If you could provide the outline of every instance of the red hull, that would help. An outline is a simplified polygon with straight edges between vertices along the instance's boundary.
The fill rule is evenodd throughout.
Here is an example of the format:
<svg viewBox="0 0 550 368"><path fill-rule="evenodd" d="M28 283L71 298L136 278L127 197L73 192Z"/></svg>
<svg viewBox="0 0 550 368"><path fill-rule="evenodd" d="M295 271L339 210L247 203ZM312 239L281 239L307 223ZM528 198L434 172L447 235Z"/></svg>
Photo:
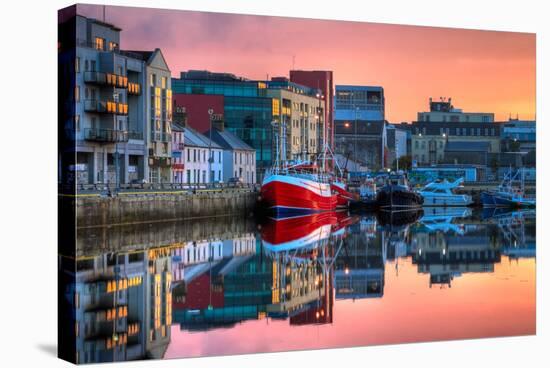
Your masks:
<svg viewBox="0 0 550 368"><path fill-rule="evenodd" d="M333 184L331 184L331 190L335 192L336 192L337 198L337 206L340 207L349 207L349 204L350 200L354 199L354 198L353 194L344 189L337 185Z"/></svg>
<svg viewBox="0 0 550 368"><path fill-rule="evenodd" d="M324 196L302 187L295 185L275 180L263 185L261 189L261 197L265 204L269 208L283 208L312 211L330 211L336 209L337 199L337 195Z"/></svg>
<svg viewBox="0 0 550 368"><path fill-rule="evenodd" d="M262 240L266 241L274 245L285 243L302 238L313 232L323 225L337 225L337 215L333 211L305 216L288 218L279 220L271 220L263 226L261 232Z"/></svg>

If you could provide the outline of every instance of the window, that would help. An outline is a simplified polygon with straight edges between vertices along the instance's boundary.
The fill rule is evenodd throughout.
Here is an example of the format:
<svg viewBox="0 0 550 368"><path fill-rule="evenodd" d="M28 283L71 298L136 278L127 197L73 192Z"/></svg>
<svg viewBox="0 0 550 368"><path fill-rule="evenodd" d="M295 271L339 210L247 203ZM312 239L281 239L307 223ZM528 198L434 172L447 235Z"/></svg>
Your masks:
<svg viewBox="0 0 550 368"><path fill-rule="evenodd" d="M112 51L117 50L118 48L118 44L115 42L110 41L109 44L109 50Z"/></svg>
<svg viewBox="0 0 550 368"><path fill-rule="evenodd" d="M190 150L188 147L187 152L187 162L190 162Z"/></svg>
<svg viewBox="0 0 550 368"><path fill-rule="evenodd" d="M100 50L104 50L105 44L104 46L105 40L103 38L97 37L95 39L95 49Z"/></svg>
<svg viewBox="0 0 550 368"><path fill-rule="evenodd" d="M221 153L219 150L218 155L218 162L221 163Z"/></svg>
<svg viewBox="0 0 550 368"><path fill-rule="evenodd" d="M88 60L85 60L85 71L88 71L89 69L89 64Z"/></svg>
<svg viewBox="0 0 550 368"><path fill-rule="evenodd" d="M167 87L167 77L162 77L161 80L161 87L164 89L168 88Z"/></svg>
<svg viewBox="0 0 550 368"><path fill-rule="evenodd" d="M202 182L205 183L206 183L206 172L204 169L202 172Z"/></svg>
<svg viewBox="0 0 550 368"><path fill-rule="evenodd" d="M218 180L221 181L222 180L221 175L221 170L219 170L218 173Z"/></svg>
<svg viewBox="0 0 550 368"><path fill-rule="evenodd" d="M75 86L75 90L74 94L75 94L74 98L76 102L79 102L80 100L80 88L79 86Z"/></svg>
<svg viewBox="0 0 550 368"><path fill-rule="evenodd" d="M196 149L193 150L194 156L194 157L193 161L196 162L197 160L197 154Z"/></svg>
<svg viewBox="0 0 550 368"><path fill-rule="evenodd" d="M77 131L81 130L80 129L80 115L75 115L74 118L74 129Z"/></svg>
<svg viewBox="0 0 550 368"><path fill-rule="evenodd" d="M150 86L153 87L156 85L156 76L153 72L150 76Z"/></svg>
<svg viewBox="0 0 550 368"><path fill-rule="evenodd" d="M81 58L77 57L75 59L75 72L78 73L80 72L80 59Z"/></svg>
<svg viewBox="0 0 550 368"><path fill-rule="evenodd" d="M191 181L191 172L188 168L187 173L187 183L190 183Z"/></svg>

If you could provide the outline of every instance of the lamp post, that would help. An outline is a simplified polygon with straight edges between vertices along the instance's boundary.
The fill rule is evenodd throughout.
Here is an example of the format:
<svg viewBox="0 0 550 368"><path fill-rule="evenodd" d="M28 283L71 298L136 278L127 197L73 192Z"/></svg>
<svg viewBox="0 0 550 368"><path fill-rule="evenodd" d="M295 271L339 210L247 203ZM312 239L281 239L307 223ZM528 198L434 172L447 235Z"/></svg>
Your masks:
<svg viewBox="0 0 550 368"><path fill-rule="evenodd" d="M354 133L354 158L356 162L357 163L358 163L357 154L357 119L359 108L357 107L355 107L355 114Z"/></svg>
<svg viewBox="0 0 550 368"><path fill-rule="evenodd" d="M211 151L212 133L212 129L213 109L211 108L208 110L210 127L209 132L209 141L208 162L208 171L209 181L211 184L212 180L212 156Z"/></svg>

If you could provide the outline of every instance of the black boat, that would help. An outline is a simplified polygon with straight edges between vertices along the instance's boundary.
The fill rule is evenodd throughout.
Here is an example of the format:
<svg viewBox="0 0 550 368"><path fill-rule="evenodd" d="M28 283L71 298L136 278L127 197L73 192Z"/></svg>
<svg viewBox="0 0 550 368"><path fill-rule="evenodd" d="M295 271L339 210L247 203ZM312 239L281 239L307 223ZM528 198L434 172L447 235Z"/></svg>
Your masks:
<svg viewBox="0 0 550 368"><path fill-rule="evenodd" d="M376 198L377 206L382 210L390 211L403 210L408 210L421 208L423 203L423 197L412 190L409 186L407 178L405 174L398 172L400 173L391 173L388 178L385 185L379 191Z"/></svg>

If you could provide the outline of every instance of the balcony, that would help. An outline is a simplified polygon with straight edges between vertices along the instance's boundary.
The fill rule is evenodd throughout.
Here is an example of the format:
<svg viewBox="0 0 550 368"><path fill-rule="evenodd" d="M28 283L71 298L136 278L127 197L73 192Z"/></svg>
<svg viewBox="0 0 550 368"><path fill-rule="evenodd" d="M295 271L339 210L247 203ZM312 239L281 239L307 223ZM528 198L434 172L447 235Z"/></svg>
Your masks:
<svg viewBox="0 0 550 368"><path fill-rule="evenodd" d="M110 143L127 142L129 138L127 131L106 129L84 129L84 139L89 141L105 143Z"/></svg>
<svg viewBox="0 0 550 368"><path fill-rule="evenodd" d="M106 83L111 86L121 88L127 88L128 86L128 79L127 77L111 73L107 73L106 76Z"/></svg>
<svg viewBox="0 0 550 368"><path fill-rule="evenodd" d="M128 105L124 103L119 103L112 101L102 101L96 100L90 99L92 100L84 100L84 110L87 112L106 113L110 114L123 115L128 115Z"/></svg>
<svg viewBox="0 0 550 368"><path fill-rule="evenodd" d="M106 104L105 102L102 102L98 100L89 99L91 100L84 100L84 110L87 112L92 112L103 113L107 111Z"/></svg>
<svg viewBox="0 0 550 368"><path fill-rule="evenodd" d="M143 133L138 131L129 131L128 134L129 139L136 140L143 140Z"/></svg>
<svg viewBox="0 0 550 368"><path fill-rule="evenodd" d="M85 71L83 75L85 83L110 86L118 88L128 88L128 78L125 76L119 75L112 73L108 73L96 71ZM139 84L137 88L139 91Z"/></svg>
<svg viewBox="0 0 550 368"><path fill-rule="evenodd" d="M95 84L103 85L101 84L106 84L106 74L102 72L90 71L85 71L83 75L85 84L86 83Z"/></svg>
<svg viewBox="0 0 550 368"><path fill-rule="evenodd" d="M171 133L159 132L153 132L152 136L152 140L154 141L167 142L171 142L172 137Z"/></svg>

